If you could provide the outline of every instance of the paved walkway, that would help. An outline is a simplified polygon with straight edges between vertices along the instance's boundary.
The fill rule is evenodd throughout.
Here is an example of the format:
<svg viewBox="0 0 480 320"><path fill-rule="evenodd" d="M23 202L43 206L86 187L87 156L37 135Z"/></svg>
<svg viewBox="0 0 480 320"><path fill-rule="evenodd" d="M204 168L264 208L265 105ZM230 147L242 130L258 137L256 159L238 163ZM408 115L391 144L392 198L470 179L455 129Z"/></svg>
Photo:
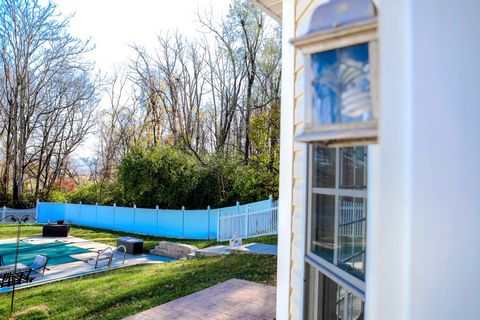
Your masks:
<svg viewBox="0 0 480 320"><path fill-rule="evenodd" d="M237 247L235 247L230 249L230 253L237 254L264 254L277 256L277 246L275 245L264 244L254 243L249 243L251 244L247 244Z"/></svg>
<svg viewBox="0 0 480 320"><path fill-rule="evenodd" d="M236 319L249 320L260 319L271 320L275 319L275 311L276 291L275 287L237 279L232 279L190 295L171 301L128 318L126 320L168 320L172 319L187 320L231 320Z"/></svg>
<svg viewBox="0 0 480 320"><path fill-rule="evenodd" d="M214 246L196 250L195 252L195 256L198 257L215 256L227 254L256 254L277 255L277 246L275 245L264 244L254 243L250 243L244 245L233 247L222 245Z"/></svg>

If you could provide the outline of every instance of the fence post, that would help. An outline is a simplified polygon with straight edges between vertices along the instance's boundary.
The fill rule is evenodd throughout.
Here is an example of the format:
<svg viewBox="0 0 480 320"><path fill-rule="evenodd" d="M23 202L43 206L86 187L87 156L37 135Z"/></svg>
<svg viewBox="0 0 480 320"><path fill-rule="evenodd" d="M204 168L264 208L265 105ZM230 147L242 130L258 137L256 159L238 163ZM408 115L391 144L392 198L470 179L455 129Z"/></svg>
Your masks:
<svg viewBox="0 0 480 320"><path fill-rule="evenodd" d="M95 227L99 226L98 225L98 202L96 202L95 207Z"/></svg>
<svg viewBox="0 0 480 320"><path fill-rule="evenodd" d="M136 204L134 204L133 207L133 217L134 221L133 228L133 233L135 233L136 227Z"/></svg>
<svg viewBox="0 0 480 320"><path fill-rule="evenodd" d="M238 200L236 203L237 211L237 213L240 213L240 203Z"/></svg>
<svg viewBox="0 0 480 320"><path fill-rule="evenodd" d="M79 220L78 224L81 225L82 225L82 220L81 222L82 218L81 219L82 215L82 201L80 201L79 204Z"/></svg>
<svg viewBox="0 0 480 320"><path fill-rule="evenodd" d="M159 234L159 229L158 231L159 227L159 207L160 206L156 205L156 233L157 237Z"/></svg>
<svg viewBox="0 0 480 320"><path fill-rule="evenodd" d="M37 222L38 224L38 210L39 204L40 202L38 198L36 202L35 218L35 219Z"/></svg>
<svg viewBox="0 0 480 320"><path fill-rule="evenodd" d="M221 211L219 208L217 211L217 241L220 241L220 221Z"/></svg>
<svg viewBox="0 0 480 320"><path fill-rule="evenodd" d="M64 200L62 208L63 216L62 220L64 220L64 223L68 223L67 214L67 208L66 203L67 205L67 200Z"/></svg>
<svg viewBox="0 0 480 320"><path fill-rule="evenodd" d="M6 213L6 206L3 206L2 215L2 219L5 219Z"/></svg>
<svg viewBox="0 0 480 320"><path fill-rule="evenodd" d="M245 215L245 238L248 238L249 230L249 205L247 205Z"/></svg>
<svg viewBox="0 0 480 320"><path fill-rule="evenodd" d="M271 195L269 195L269 200L270 208L273 207L273 196Z"/></svg>
<svg viewBox="0 0 480 320"><path fill-rule="evenodd" d="M114 203L113 206L113 228L116 229L116 203Z"/></svg>
<svg viewBox="0 0 480 320"><path fill-rule="evenodd" d="M208 234L207 239L210 240L210 225L211 211L211 207L209 206L207 207L208 213Z"/></svg>
<svg viewBox="0 0 480 320"><path fill-rule="evenodd" d="M185 217L185 208L186 207L182 206L182 238L184 238L184 233Z"/></svg>

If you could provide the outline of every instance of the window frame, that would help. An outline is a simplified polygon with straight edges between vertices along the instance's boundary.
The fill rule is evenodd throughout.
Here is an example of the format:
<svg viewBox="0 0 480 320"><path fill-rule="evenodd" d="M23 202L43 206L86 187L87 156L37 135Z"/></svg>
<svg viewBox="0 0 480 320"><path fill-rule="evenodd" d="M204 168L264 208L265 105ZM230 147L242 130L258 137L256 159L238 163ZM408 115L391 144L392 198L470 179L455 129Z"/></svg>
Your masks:
<svg viewBox="0 0 480 320"><path fill-rule="evenodd" d="M362 198L366 200L367 211L365 215L368 220L368 182L368 162L365 168L367 173L364 178L367 183L367 187L365 190L353 189L341 189L341 194L339 193L340 177L340 148L336 147L335 158L336 156L335 181L335 188L314 188L313 183L314 172L313 171L313 153L314 143L309 143L307 150L307 157L306 202L307 206L306 227L306 246L305 261L310 265L350 292L365 301L365 281L358 278L336 265L338 252L338 230L339 218L338 202L340 197L345 197ZM313 195L318 193L335 196L335 232L334 236L335 246L333 263L319 256L312 251L312 219ZM367 159L369 159L370 153L369 147L365 146L367 154ZM365 239L368 237L365 231ZM318 191L322 192L314 192L314 189Z"/></svg>
<svg viewBox="0 0 480 320"><path fill-rule="evenodd" d="M295 137L295 141L309 143L322 141L328 143L342 142L347 143L357 141L366 141L366 144L375 144L378 142L379 104L378 88L379 76L379 50L377 28L377 20L375 19L366 23L359 23L351 27L342 27L338 28L332 32L317 32L312 35L298 38L292 42L303 53L305 74L304 89L306 102L304 113L305 124L303 128ZM368 44L370 71L370 91L372 102L372 111L373 119L366 122L339 123L333 124L313 124L312 119L314 91L311 85L313 79L312 68L312 55L332 50L344 48L361 44Z"/></svg>

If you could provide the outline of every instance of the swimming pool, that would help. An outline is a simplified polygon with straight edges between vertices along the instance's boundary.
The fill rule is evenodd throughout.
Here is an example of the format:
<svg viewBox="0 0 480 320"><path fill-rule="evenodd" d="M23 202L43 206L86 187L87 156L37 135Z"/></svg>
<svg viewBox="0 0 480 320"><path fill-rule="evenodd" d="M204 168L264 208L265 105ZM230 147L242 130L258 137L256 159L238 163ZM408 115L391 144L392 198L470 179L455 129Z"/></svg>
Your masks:
<svg viewBox="0 0 480 320"><path fill-rule="evenodd" d="M27 265L31 264L37 255L41 254L49 257L48 266L56 265L77 261L79 260L70 256L73 255L91 252L91 251L68 243L60 242L42 243L36 244L20 241L18 262ZM4 260L4 264L13 264L15 260L16 243L0 243L0 255L2 255Z"/></svg>

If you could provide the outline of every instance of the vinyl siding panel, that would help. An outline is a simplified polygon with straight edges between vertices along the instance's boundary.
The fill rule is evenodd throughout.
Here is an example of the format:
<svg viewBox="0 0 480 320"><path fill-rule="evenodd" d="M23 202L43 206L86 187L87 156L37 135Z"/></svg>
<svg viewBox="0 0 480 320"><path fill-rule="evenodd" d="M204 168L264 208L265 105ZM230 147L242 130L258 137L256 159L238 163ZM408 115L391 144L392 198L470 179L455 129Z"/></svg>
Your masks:
<svg viewBox="0 0 480 320"><path fill-rule="evenodd" d="M296 104L297 106L294 111L295 122L300 123L298 122L303 122L304 120L303 118L304 112L303 108L298 105L302 105L303 106L304 101L304 97L303 93L297 97L296 98Z"/></svg>
<svg viewBox="0 0 480 320"><path fill-rule="evenodd" d="M305 81L304 70L303 68L298 72L296 73L295 78L295 97L303 96L305 91ZM304 110L303 109L303 103L301 104L297 104L296 102L295 107L296 108ZM302 117L303 119L303 114Z"/></svg>
<svg viewBox="0 0 480 320"><path fill-rule="evenodd" d="M292 200L293 198L292 217L291 268L290 285L290 319L301 319L303 312L303 288L304 278L303 274L304 264L305 228L305 217L306 213L305 202L306 193L305 186L306 158L305 149L305 145L301 143L294 143L294 149L293 172L294 182L292 188ZM305 87L304 76L304 55L297 50L295 56L295 90L294 95L295 99L294 112L294 135L298 134L303 128L304 120L304 105L305 101L304 96ZM323 0L296 0L295 29L295 34L298 36L303 34L307 31L311 13L318 5L327 1Z"/></svg>

